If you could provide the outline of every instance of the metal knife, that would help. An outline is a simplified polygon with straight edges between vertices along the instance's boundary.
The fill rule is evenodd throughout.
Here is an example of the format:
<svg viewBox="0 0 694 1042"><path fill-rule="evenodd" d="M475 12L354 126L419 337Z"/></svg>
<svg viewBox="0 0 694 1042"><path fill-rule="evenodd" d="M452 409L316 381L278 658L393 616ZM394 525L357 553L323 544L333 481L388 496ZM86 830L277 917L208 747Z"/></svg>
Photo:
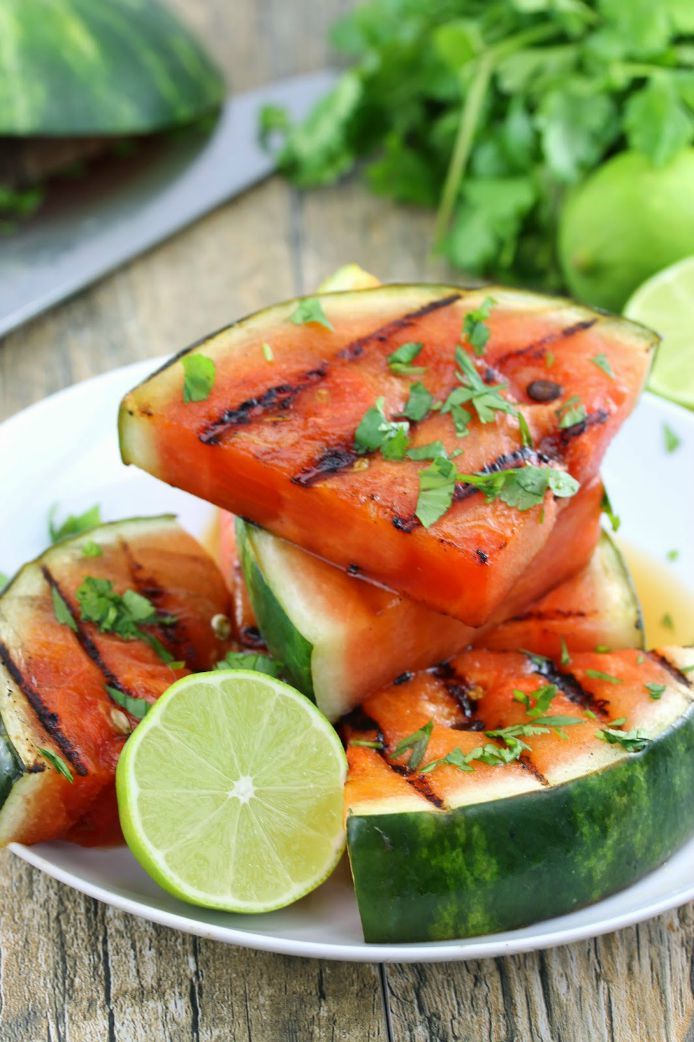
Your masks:
<svg viewBox="0 0 694 1042"><path fill-rule="evenodd" d="M137 147L131 159L96 163L87 176L53 183L45 204L34 218L0 240L0 336L84 287L269 175L273 166L272 159L257 140L258 112L268 102L284 106L293 118L301 119L334 82L335 73L324 71L275 82L228 99L211 133L184 131L145 141Z"/></svg>

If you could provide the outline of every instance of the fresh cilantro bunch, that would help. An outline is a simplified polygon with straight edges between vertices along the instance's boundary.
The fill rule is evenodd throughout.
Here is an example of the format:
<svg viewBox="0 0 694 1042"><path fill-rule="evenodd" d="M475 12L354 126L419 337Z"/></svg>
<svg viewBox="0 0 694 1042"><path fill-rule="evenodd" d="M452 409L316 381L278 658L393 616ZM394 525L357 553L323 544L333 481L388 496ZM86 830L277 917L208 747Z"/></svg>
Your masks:
<svg viewBox="0 0 694 1042"><path fill-rule="evenodd" d="M261 138L280 137L277 165L297 186L310 187L333 182L366 158L365 175L373 191L406 203L437 208L436 245L454 265L468 272L553 289L562 284L555 252L555 232L561 204L568 190L610 155L627 147L646 154L655 165L664 165L692 141L694 130L694 3L687 0L369 0L335 25L332 35L334 46L354 62L303 123L292 126L283 110L267 107L261 118Z"/></svg>

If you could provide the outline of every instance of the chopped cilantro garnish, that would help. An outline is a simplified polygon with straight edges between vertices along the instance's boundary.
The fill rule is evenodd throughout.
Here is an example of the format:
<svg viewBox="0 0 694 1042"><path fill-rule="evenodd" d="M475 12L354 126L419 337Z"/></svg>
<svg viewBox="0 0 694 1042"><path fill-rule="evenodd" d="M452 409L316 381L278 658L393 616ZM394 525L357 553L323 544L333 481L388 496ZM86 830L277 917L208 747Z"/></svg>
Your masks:
<svg viewBox="0 0 694 1042"><path fill-rule="evenodd" d="M267 362L273 362L274 358L274 354L271 345L267 342L263 342L262 346L262 350L264 358Z"/></svg>
<svg viewBox="0 0 694 1042"><path fill-rule="evenodd" d="M590 360L607 375L610 379L614 379L615 375L612 369L608 358L605 353L600 353L590 359Z"/></svg>
<svg viewBox="0 0 694 1042"><path fill-rule="evenodd" d="M601 510L607 517L614 533L619 530L621 523L620 517L614 512L609 495L606 489L604 489L601 504Z"/></svg>
<svg viewBox="0 0 694 1042"><path fill-rule="evenodd" d="M398 422L387 420L384 411L384 397L379 397L376 402L364 415L355 433L355 445L356 451L362 454L380 449L387 458L399 459L404 457L408 444L407 437L409 425L406 421ZM389 441L395 443L388 448Z"/></svg>
<svg viewBox="0 0 694 1042"><path fill-rule="evenodd" d="M461 403L468 400L467 393L463 388L455 388L448 396L441 409L442 414L450 414L453 421L456 433L458 437L465 437L468 433L468 427L472 417L471 413Z"/></svg>
<svg viewBox="0 0 694 1042"><path fill-rule="evenodd" d="M269 656L250 651L244 652L228 652L224 658L216 664L215 669L220 670L234 670L245 669L255 671L276 677L281 677L284 664Z"/></svg>
<svg viewBox="0 0 694 1042"><path fill-rule="evenodd" d="M608 683L615 684L619 684L623 683L623 679L599 670L588 668L585 670L587 676L593 679L601 680Z"/></svg>
<svg viewBox="0 0 694 1042"><path fill-rule="evenodd" d="M315 298L305 298L307 299L301 300L290 317L291 322L298 325L309 324L319 324L331 331L335 328L325 315L321 301Z"/></svg>
<svg viewBox="0 0 694 1042"><path fill-rule="evenodd" d="M49 511L48 520L48 526L51 544L54 544L68 537L77 535L100 524L101 520L100 508L97 503L79 515L69 515L59 526L55 522L55 515L58 504L54 504Z"/></svg>
<svg viewBox="0 0 694 1042"><path fill-rule="evenodd" d="M82 546L81 551L83 556L90 558L99 557L103 555L103 551L100 545L93 540L87 540Z"/></svg>
<svg viewBox="0 0 694 1042"><path fill-rule="evenodd" d="M216 373L216 367L213 360L201 354L195 353L185 355L181 360L184 372L183 401L187 403L204 401L208 399L214 385Z"/></svg>
<svg viewBox="0 0 694 1042"><path fill-rule="evenodd" d="M626 731L626 732L613 727L609 727L598 730L597 737L610 744L619 745L627 751L635 753L641 751L647 747L651 740L644 735L638 730Z"/></svg>
<svg viewBox="0 0 694 1042"><path fill-rule="evenodd" d="M666 611L663 615L660 621L662 626L670 630L674 629L674 621L670 613Z"/></svg>
<svg viewBox="0 0 694 1042"><path fill-rule="evenodd" d="M560 662L561 665L566 666L571 664L571 659L566 641L562 636L560 642L561 649Z"/></svg>
<svg viewBox="0 0 694 1042"><path fill-rule="evenodd" d="M372 740L350 739L349 745L377 750L383 749L383 743L379 740Z"/></svg>
<svg viewBox="0 0 694 1042"><path fill-rule="evenodd" d="M170 665L174 666L174 657L154 634L144 629L143 626L171 626L175 621L174 616L159 614L150 600L133 590L127 590L121 595L117 594L110 580L87 576L75 593L81 610L82 621L95 623L102 632L111 632L125 640L142 640L151 646L161 660Z"/></svg>
<svg viewBox="0 0 694 1042"><path fill-rule="evenodd" d="M137 719L143 719L151 707L150 703L142 698L130 695L110 685L105 685L108 694L114 702Z"/></svg>
<svg viewBox="0 0 694 1042"><path fill-rule="evenodd" d="M548 489L558 498L569 498L578 491L579 483L567 472L550 467L524 466L491 473L457 474L457 480L474 486L484 493L488 502L498 498L509 505L523 511L541 504Z"/></svg>
<svg viewBox="0 0 694 1042"><path fill-rule="evenodd" d="M585 407L580 401L577 396L572 396L556 410L559 421L559 428L564 429L569 428L578 424L585 420L587 415Z"/></svg>
<svg viewBox="0 0 694 1042"><path fill-rule="evenodd" d="M77 632L77 625L67 604L57 588L51 585L51 595L54 613L55 617L60 624L67 625L73 632Z"/></svg>
<svg viewBox="0 0 694 1042"><path fill-rule="evenodd" d="M694 663L689 665L679 667L679 671L684 674L688 674L690 672L694 671Z"/></svg>
<svg viewBox="0 0 694 1042"><path fill-rule="evenodd" d="M531 432L525 416L520 409L518 409L516 415L521 436L521 442L524 447L533 447L533 441Z"/></svg>
<svg viewBox="0 0 694 1042"><path fill-rule="evenodd" d="M74 780L72 772L61 756L48 748L38 747L37 752L53 766L55 770L68 780L72 784Z"/></svg>
<svg viewBox="0 0 694 1042"><path fill-rule="evenodd" d="M423 445L411 448L407 452L408 458L415 460L434 460L440 457L446 459L449 455L445 447L441 441L437 440ZM450 455L451 459L461 454L459 450L455 450Z"/></svg>
<svg viewBox="0 0 694 1042"><path fill-rule="evenodd" d="M555 362L555 356L553 351L547 350L545 353L545 366L548 368L552 368Z"/></svg>
<svg viewBox="0 0 694 1042"><path fill-rule="evenodd" d="M421 352L423 348L423 343L411 341L403 344L388 356L387 360L389 369L394 373L398 375L420 375L425 371L425 367L414 366L411 364L414 360Z"/></svg>
<svg viewBox="0 0 694 1042"><path fill-rule="evenodd" d="M423 420L432 408L433 399L431 394L428 390L421 382L418 381L413 383L410 387L408 400L403 410L403 414L409 419L416 422Z"/></svg>
<svg viewBox="0 0 694 1042"><path fill-rule="evenodd" d="M417 517L423 526L428 528L443 516L450 507L453 500L457 477L456 468L452 461L442 456L437 456L429 467L423 469L419 475L419 493L415 512Z"/></svg>
<svg viewBox="0 0 694 1042"><path fill-rule="evenodd" d="M666 552L666 559L671 562L676 561L679 557L679 550L675 549L672 549Z"/></svg>
<svg viewBox="0 0 694 1042"><path fill-rule="evenodd" d="M665 422L662 427L665 451L669 454L673 453L681 446L681 439L677 433Z"/></svg>
<svg viewBox="0 0 694 1042"><path fill-rule="evenodd" d="M479 356L483 355L490 336L490 329L485 323L495 302L491 297L487 297L478 308L471 311L465 315L463 322L463 336L473 349L475 355Z"/></svg>
<svg viewBox="0 0 694 1042"><path fill-rule="evenodd" d="M644 685L652 700L659 700L666 689L666 685L652 682L649 682Z"/></svg>
<svg viewBox="0 0 694 1042"><path fill-rule="evenodd" d="M434 723L433 718L412 734L401 740L396 746L393 752L393 757L398 757L410 749L410 754L407 765L410 770L416 770L423 761L432 731Z"/></svg>
<svg viewBox="0 0 694 1042"><path fill-rule="evenodd" d="M610 653L612 649L610 646L603 644L597 644L594 649L596 653L602 653L600 654Z"/></svg>
<svg viewBox="0 0 694 1042"><path fill-rule="evenodd" d="M550 683L542 686L530 694L534 701L533 707L527 707L527 715L530 717L543 716L547 711L558 692L556 685Z"/></svg>
<svg viewBox="0 0 694 1042"><path fill-rule="evenodd" d="M498 412L516 415L518 408L499 393L507 384L490 385L485 383L468 354L462 348L456 347L455 356L459 369L457 377L463 386L454 390L446 402L454 401L459 406L469 401L482 423L494 422ZM445 404L442 411L447 411Z"/></svg>

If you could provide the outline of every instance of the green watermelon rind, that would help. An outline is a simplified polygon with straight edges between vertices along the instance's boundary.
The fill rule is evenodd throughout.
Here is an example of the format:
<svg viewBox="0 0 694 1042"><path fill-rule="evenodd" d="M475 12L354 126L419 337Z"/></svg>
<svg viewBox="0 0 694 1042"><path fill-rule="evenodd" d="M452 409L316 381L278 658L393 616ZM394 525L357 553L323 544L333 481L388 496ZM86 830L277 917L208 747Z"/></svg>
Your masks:
<svg viewBox="0 0 694 1042"><path fill-rule="evenodd" d="M449 940L512 930L569 913L626 888L660 865L694 834L694 705L641 753L627 754L618 762L552 788L467 806L445 813L412 812L349 816L347 822L348 849L364 936L369 943L392 943Z"/></svg>
<svg viewBox="0 0 694 1042"><path fill-rule="evenodd" d="M109 0L108 4L87 0L4 0L0 7L0 136L65 136L142 134L189 123L220 106L226 92L222 76L184 24L158 0Z"/></svg>

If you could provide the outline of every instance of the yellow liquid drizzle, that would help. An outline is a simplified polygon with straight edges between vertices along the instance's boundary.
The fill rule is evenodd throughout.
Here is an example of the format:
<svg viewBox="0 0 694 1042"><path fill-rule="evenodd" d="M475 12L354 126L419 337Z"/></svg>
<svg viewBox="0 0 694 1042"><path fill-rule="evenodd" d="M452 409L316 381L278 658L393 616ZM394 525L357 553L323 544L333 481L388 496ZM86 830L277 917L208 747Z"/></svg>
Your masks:
<svg viewBox="0 0 694 1042"><path fill-rule="evenodd" d="M672 568L667 561L660 561L653 556L628 544L619 542L619 547L630 571L639 597L643 614L647 647L694 644L694 592L675 576ZM670 627L667 621L668 617L672 623Z"/></svg>

